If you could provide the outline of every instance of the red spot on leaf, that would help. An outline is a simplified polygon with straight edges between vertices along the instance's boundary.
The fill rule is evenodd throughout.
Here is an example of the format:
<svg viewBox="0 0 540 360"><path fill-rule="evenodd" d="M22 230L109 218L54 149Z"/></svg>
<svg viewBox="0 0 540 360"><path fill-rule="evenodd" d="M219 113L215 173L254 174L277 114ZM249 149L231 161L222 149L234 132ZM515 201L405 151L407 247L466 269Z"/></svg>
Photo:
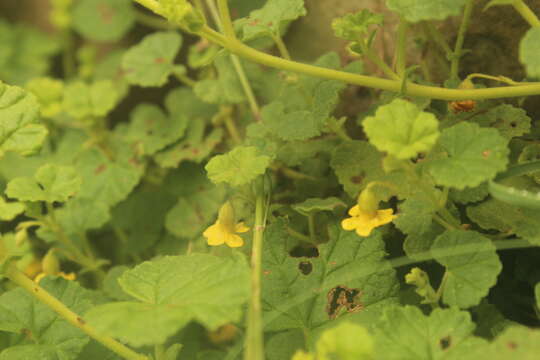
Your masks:
<svg viewBox="0 0 540 360"><path fill-rule="evenodd" d="M113 9L108 5L106 4L100 3L98 6L98 12L104 24L109 24L111 23L113 19L115 14Z"/></svg>
<svg viewBox="0 0 540 360"><path fill-rule="evenodd" d="M99 165L94 171L94 174L97 175L98 175L103 172L106 168L106 165L104 164Z"/></svg>

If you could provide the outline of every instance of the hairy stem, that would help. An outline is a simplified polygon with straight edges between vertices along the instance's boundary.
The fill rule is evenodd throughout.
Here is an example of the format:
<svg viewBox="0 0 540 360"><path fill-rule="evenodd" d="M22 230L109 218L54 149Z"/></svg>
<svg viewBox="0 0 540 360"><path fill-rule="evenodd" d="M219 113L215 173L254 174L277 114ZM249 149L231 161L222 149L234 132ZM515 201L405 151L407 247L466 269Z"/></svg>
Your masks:
<svg viewBox="0 0 540 360"><path fill-rule="evenodd" d="M261 278L262 256L262 246L264 234L265 222L265 201L263 187L261 178L261 186L256 190L258 191L256 199L255 218L251 262L251 297L247 317L247 330L245 340L244 360L264 360L263 328L262 323L261 294Z"/></svg>
<svg viewBox="0 0 540 360"><path fill-rule="evenodd" d="M465 35L469 25L472 13L474 6L475 0L470 0L466 3L461 24L459 30L458 35L453 53L451 62L450 79L458 79L459 66L460 60L463 54L462 52Z"/></svg>
<svg viewBox="0 0 540 360"><path fill-rule="evenodd" d="M13 282L24 289L34 297L42 302L71 324L81 330L89 336L120 356L127 360L149 360L146 356L137 353L110 337L101 335L92 327L85 322L82 317L72 311L56 298L49 293L44 289L24 275L14 264L11 264L6 271L5 275Z"/></svg>

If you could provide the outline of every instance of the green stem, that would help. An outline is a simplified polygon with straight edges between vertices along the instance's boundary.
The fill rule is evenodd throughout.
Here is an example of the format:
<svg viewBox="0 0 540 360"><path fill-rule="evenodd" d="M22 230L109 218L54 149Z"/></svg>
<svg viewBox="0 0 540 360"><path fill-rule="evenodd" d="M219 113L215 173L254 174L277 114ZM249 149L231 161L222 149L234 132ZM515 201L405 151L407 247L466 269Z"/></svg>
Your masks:
<svg viewBox="0 0 540 360"><path fill-rule="evenodd" d="M174 75L180 82L189 87L194 87L196 83L196 81L188 77L187 75L183 74L175 73Z"/></svg>
<svg viewBox="0 0 540 360"><path fill-rule="evenodd" d="M445 269L445 271L441 280L441 282L437 290L436 294L437 304L438 302L442 296L443 290L444 292L444 287L447 281L448 277L449 274L447 269Z"/></svg>
<svg viewBox="0 0 540 360"><path fill-rule="evenodd" d="M263 191L263 187L261 184L256 199L255 218L251 262L251 297L247 317L247 330L245 340L244 360L264 360L264 349L262 320L261 297L261 278L262 256L262 248L265 224L265 200Z"/></svg>
<svg viewBox="0 0 540 360"><path fill-rule="evenodd" d="M257 120L259 117L260 109L248 79L238 57L233 52L230 56L232 62L239 79L244 92L247 98L251 111ZM228 6L224 5L218 11L213 0L207 0L206 3L213 19L219 29L223 31L224 27L223 23L231 22ZM215 32L209 28L207 28L210 32L210 36L215 36L223 42L221 45L226 48L228 48L223 44L237 39L235 36L224 36ZM208 39L212 41L209 37Z"/></svg>
<svg viewBox="0 0 540 360"><path fill-rule="evenodd" d="M76 65L74 57L74 47L73 36L70 29L64 30L62 35L63 41L63 46L64 48L62 54L62 63L64 75L65 78L68 79L74 76L76 69Z"/></svg>
<svg viewBox="0 0 540 360"><path fill-rule="evenodd" d="M142 11L137 10L135 13L136 19L137 22L148 27L160 30L170 30L174 28L174 25L170 23L162 18L150 15Z"/></svg>
<svg viewBox="0 0 540 360"><path fill-rule="evenodd" d="M524 0L518 0L512 4L516 11L518 11L521 16L533 27L540 27L540 20L535 14L523 1Z"/></svg>
<svg viewBox="0 0 540 360"><path fill-rule="evenodd" d="M365 56L384 72L385 75L394 80L400 80L400 76L392 70L392 68L385 63L382 59L373 52L373 50L364 45L363 49Z"/></svg>
<svg viewBox="0 0 540 360"><path fill-rule="evenodd" d="M475 2L475 0L470 0L466 3L461 24L459 29L458 36L456 41L455 48L453 52L451 62L450 79L458 79L459 66L460 60L463 54L462 53L465 36L467 30L470 22L471 17Z"/></svg>
<svg viewBox="0 0 540 360"><path fill-rule="evenodd" d="M217 0L220 17L222 24L222 28L224 33L226 37L231 38L236 38L236 34L234 28L228 4L228 0Z"/></svg>
<svg viewBox="0 0 540 360"><path fill-rule="evenodd" d="M426 22L425 25L425 29L428 35L434 43L441 47L441 48L449 59L451 57L452 51L446 40L440 32L435 27L431 22Z"/></svg>
<svg viewBox="0 0 540 360"><path fill-rule="evenodd" d="M291 60L291 57L289 52L282 38L279 34L274 34L272 37L280 53L281 57L282 57L287 60Z"/></svg>
<svg viewBox="0 0 540 360"><path fill-rule="evenodd" d="M232 139L237 145L242 143L242 138L237 128L234 120L231 113L223 118L224 123Z"/></svg>
<svg viewBox="0 0 540 360"><path fill-rule="evenodd" d="M230 51L249 60L271 67L305 74L321 78L344 81L351 84L396 92L400 92L402 85L401 81L384 79L314 66L297 62L291 61L267 54L249 47L237 40L226 39L220 34L205 26L199 34L211 41L215 38L224 47ZM455 100L478 100L527 96L540 94L540 84L536 83L515 87L501 87L478 89L452 89L407 83L407 95L450 101Z"/></svg>
<svg viewBox="0 0 540 360"><path fill-rule="evenodd" d="M293 237L294 237L304 242L308 243L312 243L312 242L311 238L287 226L286 228L288 233Z"/></svg>
<svg viewBox="0 0 540 360"><path fill-rule="evenodd" d="M407 57L406 54L407 35L409 24L404 18L400 18L400 22L398 28L397 50L396 55L396 70L399 78L403 78L405 75Z"/></svg>
<svg viewBox="0 0 540 360"><path fill-rule="evenodd" d="M315 244L317 243L316 236L315 218L315 214L313 213L309 213L308 217L307 215L308 221L308 225L309 235L311 242L311 243Z"/></svg>
<svg viewBox="0 0 540 360"><path fill-rule="evenodd" d="M154 348L154 354L155 360L166 360L165 353L165 346L163 345L155 345Z"/></svg>
<svg viewBox="0 0 540 360"><path fill-rule="evenodd" d="M24 289L34 297L42 302L71 324L81 330L89 336L123 358L129 360L149 360L146 356L137 353L110 337L101 335L92 327L87 324L81 316L73 312L60 301L49 293L44 289L24 275L14 264L11 264L6 271L5 275L13 282Z"/></svg>

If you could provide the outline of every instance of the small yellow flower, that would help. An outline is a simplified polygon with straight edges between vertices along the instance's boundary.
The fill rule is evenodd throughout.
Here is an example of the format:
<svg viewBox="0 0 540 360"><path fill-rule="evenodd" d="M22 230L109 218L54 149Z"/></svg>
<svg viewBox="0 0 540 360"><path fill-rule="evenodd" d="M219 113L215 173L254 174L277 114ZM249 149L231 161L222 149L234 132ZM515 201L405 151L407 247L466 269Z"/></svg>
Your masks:
<svg viewBox="0 0 540 360"><path fill-rule="evenodd" d="M232 248L243 246L244 242L242 238L237 234L249 231L249 228L242 222L236 223L234 210L230 202L226 202L221 208L219 212L217 221L203 232L203 236L207 238L208 245L213 246L217 246L225 244Z"/></svg>
<svg viewBox="0 0 540 360"><path fill-rule="evenodd" d="M392 209L375 210L374 212L363 211L358 204L353 207L348 212L351 217L343 220L341 224L343 229L348 231L355 230L358 235L364 237L369 236L373 229L391 222L396 217L393 213Z"/></svg>
<svg viewBox="0 0 540 360"><path fill-rule="evenodd" d="M34 277L34 282L39 283L45 276L49 275L53 275L62 277L67 280L73 280L77 279L75 273L71 273L67 274L61 271L60 270L60 263L56 257L54 253L55 253L55 249L50 249L41 261L41 265L42 271Z"/></svg>

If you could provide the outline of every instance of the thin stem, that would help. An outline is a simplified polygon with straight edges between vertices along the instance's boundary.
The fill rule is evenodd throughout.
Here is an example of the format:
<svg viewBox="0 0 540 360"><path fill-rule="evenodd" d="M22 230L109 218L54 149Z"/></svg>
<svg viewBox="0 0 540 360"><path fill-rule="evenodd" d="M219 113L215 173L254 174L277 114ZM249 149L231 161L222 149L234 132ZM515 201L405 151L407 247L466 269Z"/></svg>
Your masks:
<svg viewBox="0 0 540 360"><path fill-rule="evenodd" d="M441 225L447 230L455 230L456 228L451 224L444 220L443 218L436 214L434 214L433 217L434 220Z"/></svg>
<svg viewBox="0 0 540 360"><path fill-rule="evenodd" d="M233 52L230 57L243 89L248 101L251 111L257 120L259 117L260 109L250 84L239 59ZM224 25L223 27L222 21L227 22L231 20L228 12L223 13L219 13L213 0L207 0L206 3L213 19L219 29L223 31ZM221 45L226 48L228 46L224 45L230 41L237 41L235 37L224 36L215 32L209 28L206 29L210 31L209 33L214 36L218 35L218 38L223 42ZM229 15L228 20L223 18Z"/></svg>
<svg viewBox="0 0 540 360"><path fill-rule="evenodd" d="M435 44L439 45L446 55L448 57L450 57L452 53L452 50L445 39L440 32L435 27L431 22L426 22L425 25L425 29L427 33Z"/></svg>
<svg viewBox="0 0 540 360"><path fill-rule="evenodd" d="M185 74L175 73L174 75L180 82L189 87L194 87L196 83L196 81L190 78L186 75Z"/></svg>
<svg viewBox="0 0 540 360"><path fill-rule="evenodd" d="M315 216L315 214L313 213L309 213L308 217L307 215L308 221L308 226L310 239L313 244L317 243L316 238Z"/></svg>
<svg viewBox="0 0 540 360"><path fill-rule="evenodd" d="M409 24L404 18L400 18L400 22L398 28L397 50L396 55L396 71L400 78L403 78L405 75L407 56L406 50L408 27L409 29Z"/></svg>
<svg viewBox="0 0 540 360"><path fill-rule="evenodd" d="M73 36L70 29L63 30L62 36L63 44L64 48L62 54L62 64L63 68L64 76L67 79L71 78L75 73L76 69L76 65L73 52L74 52Z"/></svg>
<svg viewBox="0 0 540 360"><path fill-rule="evenodd" d="M311 238L295 230L288 226L286 228L288 233L293 237L294 237L304 242L311 243L313 243L312 242Z"/></svg>
<svg viewBox="0 0 540 360"><path fill-rule="evenodd" d="M136 21L145 26L160 30L170 30L174 28L173 24L162 18L150 15L142 11L137 10L135 13Z"/></svg>
<svg viewBox="0 0 540 360"><path fill-rule="evenodd" d="M465 37L470 21L473 9L475 4L475 0L470 0L466 3L461 24L459 30L458 35L455 46L452 56L451 63L450 75L450 79L458 79L459 66L460 60L463 54L462 51Z"/></svg>
<svg viewBox="0 0 540 360"><path fill-rule="evenodd" d="M291 57L289 52L282 38L279 34L276 34L272 36L272 37L280 53L281 57L282 57L287 60L291 60Z"/></svg>
<svg viewBox="0 0 540 360"><path fill-rule="evenodd" d="M6 271L5 274L10 280L27 291L31 295L42 302L71 324L81 330L89 336L123 358L129 360L149 360L146 356L137 353L110 337L101 335L92 327L87 324L82 317L72 311L56 298L50 294L44 289L24 275L14 264L11 264Z"/></svg>
<svg viewBox="0 0 540 360"><path fill-rule="evenodd" d="M518 0L512 4L516 11L518 11L521 16L533 27L540 27L540 20L535 14L523 1L524 0Z"/></svg>
<svg viewBox="0 0 540 360"><path fill-rule="evenodd" d="M305 74L321 78L344 81L351 84L396 92L400 92L402 85L401 81L391 80L339 71L291 61L267 54L249 47L237 40L226 39L220 34L205 26L199 34L209 40L216 39L223 46L230 51L249 60L271 67ZM518 97L540 94L540 84L536 83L514 87L501 87L478 89L452 89L407 83L407 94L411 96L426 97L433 99L452 101L453 100L475 100Z"/></svg>
<svg viewBox="0 0 540 360"><path fill-rule="evenodd" d="M265 201L262 184L258 190L256 197L255 220L253 239L251 262L251 297L247 317L247 330L245 340L244 360L264 360L264 349L262 320L261 297L261 277L262 255L262 248L265 224Z"/></svg>
<svg viewBox="0 0 540 360"><path fill-rule="evenodd" d="M437 302L439 301L441 297L444 290L444 287L447 281L448 277L449 274L447 269L446 268L441 281L436 293Z"/></svg>
<svg viewBox="0 0 540 360"><path fill-rule="evenodd" d="M237 128L234 120L231 113L230 115L225 116L223 120L228 132L231 136L231 137L236 144L241 144L242 142L242 138Z"/></svg>
<svg viewBox="0 0 540 360"><path fill-rule="evenodd" d="M370 49L366 46L364 46L363 49L365 56L384 72L385 75L394 80L400 80L400 76L395 72L393 71L391 67L386 64L381 58L374 53L372 49Z"/></svg>
<svg viewBox="0 0 540 360"><path fill-rule="evenodd" d="M271 165L271 169L277 172L281 172L284 176L293 180L305 180L314 181L318 180L314 177L303 173L285 166L279 162L275 162L275 163Z"/></svg>
<svg viewBox="0 0 540 360"><path fill-rule="evenodd" d="M162 8L160 3L156 0L134 0L134 1L147 8L151 10L156 13L159 13Z"/></svg>
<svg viewBox="0 0 540 360"><path fill-rule="evenodd" d="M236 34L234 28L228 4L228 0L217 0L220 17L222 24L222 29L226 37L231 38L236 38Z"/></svg>
<svg viewBox="0 0 540 360"><path fill-rule="evenodd" d="M165 351L165 346L161 344L162 345L155 345L154 348L154 354L155 360L166 360Z"/></svg>

